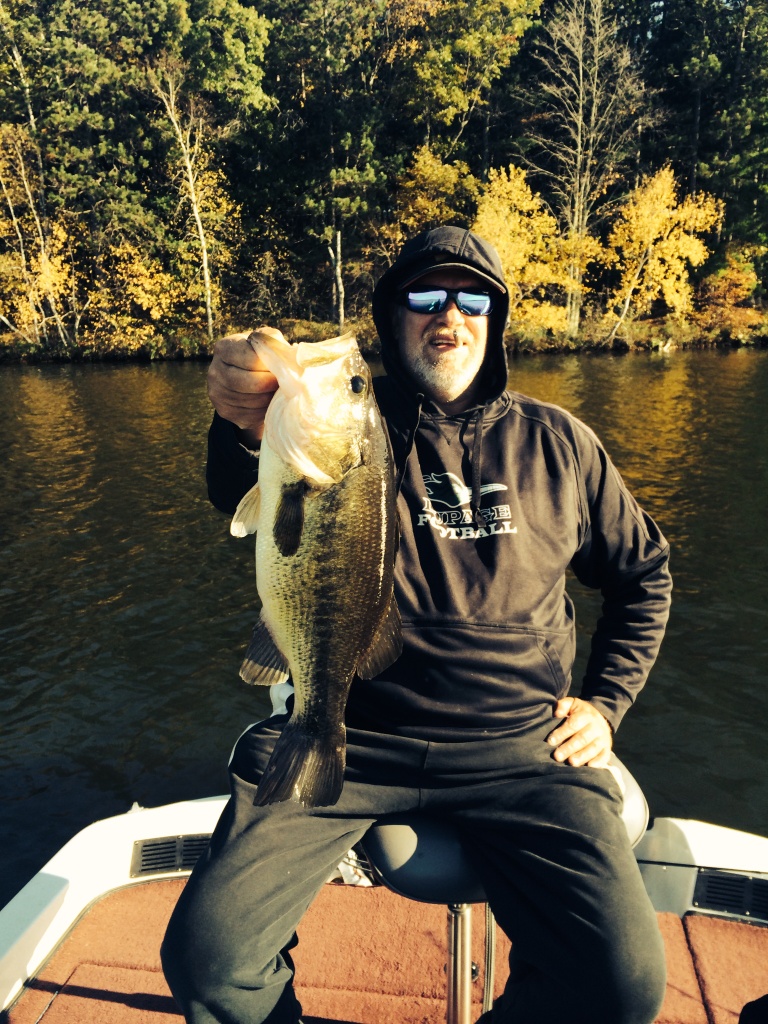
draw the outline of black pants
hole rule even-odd
[[[231,765],[232,796],[216,828],[208,854],[198,863],[171,918],[161,954],[167,982],[190,1024],[295,1024],[302,1010],[292,988],[293,968],[290,953],[300,918],[341,859],[374,821],[388,814],[417,811],[454,822],[483,881],[498,923],[513,943],[513,965],[507,987],[493,1018],[523,1024],[651,1024],[665,995],[664,946],[620,817],[621,797],[613,775],[604,769],[566,767],[554,761],[544,739],[556,724],[547,720],[514,738],[441,743],[348,730],[348,769],[342,796],[334,807],[306,809],[292,802],[254,808],[254,790],[284,719],[272,719],[253,727],[238,742]]]

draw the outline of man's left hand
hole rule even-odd
[[[553,754],[554,759],[559,762],[566,762],[573,766],[607,767],[611,752],[613,736],[609,723],[596,707],[581,698],[567,697],[558,701],[554,710],[554,717],[566,720],[548,736],[548,742],[556,748]]]

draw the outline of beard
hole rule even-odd
[[[483,353],[473,353],[466,349],[437,354],[437,358],[428,359],[421,353],[412,355],[408,362],[408,369],[415,381],[424,388],[427,395],[438,402],[453,402],[462,396],[474,384],[483,362]],[[464,358],[456,359],[460,352],[464,353]]]

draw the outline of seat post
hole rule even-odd
[[[450,903],[448,907],[448,930],[447,1005],[446,1020],[447,1024],[470,1024],[471,1016],[472,969],[471,950],[471,903]]]

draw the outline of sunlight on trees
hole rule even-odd
[[[645,87],[628,47],[621,42],[616,21],[611,15],[606,0],[566,0],[557,7],[535,54],[541,72],[529,92],[533,113],[527,125],[526,158],[551,189],[569,247],[567,306],[567,331],[572,338],[578,333],[582,309],[584,273],[599,249],[590,239],[600,215],[614,196],[616,186],[626,185],[620,174],[642,130],[653,120],[645,99]]]
[[[416,124],[424,127],[424,141],[446,158],[453,154],[474,113],[486,103],[490,87],[501,75],[519,48],[521,38],[538,9],[540,0],[484,0],[481,10],[476,3],[465,0],[396,0],[390,5],[390,16],[402,34],[390,51],[392,60],[397,56],[406,89],[403,95],[404,105]]]
[[[389,265],[394,259],[400,247],[407,238],[440,224],[468,224],[471,212],[476,206],[479,182],[471,174],[467,165],[460,161],[446,163],[425,144],[417,150],[410,166],[397,182],[392,223],[381,225],[376,232],[375,252]]]
[[[261,320],[356,321],[356,329],[369,330],[370,291],[407,236],[441,221],[474,226],[497,244],[509,276],[517,345],[570,347],[588,344],[654,344],[660,317],[684,318],[687,338],[755,344],[768,335],[763,309],[768,283],[768,6],[700,0],[665,0],[663,13],[643,4],[610,5],[604,0],[293,0],[129,0],[0,0],[0,354],[86,357],[116,351],[158,355],[208,350],[216,334]]]
[[[510,291],[510,315],[515,327],[525,330],[544,329],[563,332],[566,327],[566,308],[563,299],[568,283],[568,271],[555,218],[545,207],[540,197],[532,192],[521,169],[511,166],[507,169],[491,170],[488,182],[483,188],[473,229],[497,247]],[[551,300],[558,294],[561,298],[559,305]]]
[[[5,296],[4,308],[0,315],[0,323],[28,346],[34,347],[46,342],[66,350],[78,334],[77,298],[66,229],[61,222],[49,223],[41,214],[41,183],[37,173],[38,151],[26,128],[0,124],[0,241],[4,244],[0,256],[0,293]]]
[[[682,317],[692,311],[693,290],[688,269],[703,264],[710,252],[701,236],[714,231],[723,219],[723,203],[713,197],[702,193],[681,199],[672,169],[667,166],[652,176],[644,179],[622,208],[610,235],[609,244],[615,252],[621,275],[620,283],[611,298],[610,306],[615,322],[607,341],[612,341],[622,324],[630,315],[649,314],[657,300],[661,299],[675,316]]]
[[[729,246],[724,253],[724,265],[704,278],[699,286],[694,317],[696,321],[705,331],[727,336],[729,340],[746,341],[752,332],[768,326],[765,312],[751,304],[760,283],[754,262],[764,254],[764,248],[756,246]]]

